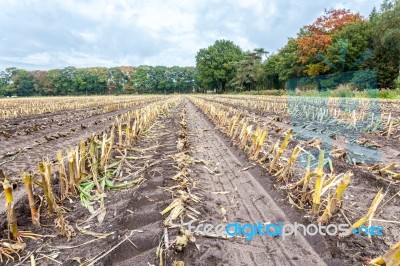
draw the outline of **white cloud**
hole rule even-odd
[[[95,43],[98,38],[97,34],[94,32],[83,31],[81,32],[72,31],[71,33],[74,35],[79,37],[83,39],[81,40],[84,41],[91,43]]]
[[[176,0],[65,0],[61,1],[47,0],[0,0],[0,69],[12,66],[47,69],[72,65],[79,67],[94,66],[137,65],[141,64],[162,65],[194,65],[197,51],[212,44],[215,40],[223,38],[231,40],[246,50],[261,47],[273,52],[286,43],[288,37],[293,37],[303,25],[311,23],[322,13],[324,8],[343,7],[368,15],[374,5],[379,6],[380,0],[358,0],[352,1],[340,0],[332,4],[324,1],[276,0],[269,1],[261,0],[234,0],[230,1],[214,0],[205,1],[199,0],[186,1]]]
[[[35,54],[30,54],[26,56],[22,59],[25,63],[29,64],[33,64],[44,65],[49,64],[51,61],[51,56],[47,53],[33,53]]]
[[[162,5],[158,7],[154,4],[147,6],[142,8],[137,15],[137,26],[138,26],[149,31],[153,36],[161,38],[169,34],[177,34],[175,35],[185,34],[194,30],[195,16],[194,14],[186,13],[178,8],[169,6]]]

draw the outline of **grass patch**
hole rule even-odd
[[[341,84],[333,90],[322,91],[318,91],[314,89],[308,90],[297,90],[294,92],[288,93],[287,90],[269,90],[249,91],[238,93],[245,95],[256,95],[279,96],[284,96],[291,95],[311,97],[328,97],[351,98],[368,98],[391,99],[400,99],[400,87],[396,89],[380,89],[358,90],[349,84]],[[400,86],[400,80],[398,85]]]

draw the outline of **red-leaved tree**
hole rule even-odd
[[[327,72],[329,69],[327,65],[317,59],[317,55],[321,54],[325,54],[332,41],[332,37],[334,33],[349,24],[354,22],[363,20],[363,17],[358,13],[351,13],[350,10],[344,9],[333,9],[325,11],[324,15],[320,16],[313,24],[305,27],[305,31],[297,40],[298,49],[297,54],[299,57],[299,61],[307,66],[306,73],[311,76],[322,74]]]

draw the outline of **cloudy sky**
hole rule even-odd
[[[211,45],[216,39],[227,39],[233,41],[244,49],[250,49],[261,47],[272,53],[284,45],[289,37],[295,36],[301,26],[312,23],[327,8],[348,8],[367,17],[374,6],[379,7],[382,0],[339,0],[334,2],[326,0],[216,0],[212,1],[200,0],[44,0],[0,0],[0,70],[13,66],[28,69],[41,69],[62,68],[68,66],[86,67],[91,66],[149,65],[184,66],[195,64],[195,55],[199,49]]]

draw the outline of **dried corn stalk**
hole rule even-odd
[[[61,151],[59,151],[57,152],[57,156],[59,171],[59,176],[60,190],[61,200],[64,200],[67,196],[69,188],[69,185],[66,172],[65,170],[64,159]]]
[[[17,218],[14,207],[14,203],[12,189],[7,177],[7,174],[4,174],[5,178],[4,182],[3,183],[3,187],[5,196],[7,213],[7,217],[8,227],[11,234],[14,240],[18,240],[19,238],[19,232],[17,224]]]
[[[290,139],[291,139],[293,131],[291,128],[286,135],[281,145],[279,150],[275,155],[269,167],[269,171],[272,172],[275,168],[275,166],[277,162],[283,153],[287,146]]]
[[[313,206],[312,210],[314,214],[318,213],[321,200],[321,193],[324,181],[323,164],[324,166],[324,150],[320,150],[318,162],[318,166],[316,170],[316,177],[315,188],[313,196]]]
[[[250,149],[249,154],[251,155],[251,159],[254,160],[258,160],[259,154],[267,136],[267,132],[266,129],[262,129],[258,127],[253,137],[253,142]]]
[[[336,191],[335,195],[330,199],[328,198],[327,206],[326,207],[322,215],[319,219],[320,224],[325,224],[337,210],[341,202],[341,199],[345,190],[348,186],[350,182],[350,180],[353,175],[351,172],[347,172],[339,184]]]
[[[296,146],[293,150],[291,157],[289,159],[287,164],[280,170],[274,175],[278,177],[278,181],[283,180],[286,182],[288,181],[288,175],[291,167],[294,162],[295,162],[301,151],[300,147],[298,146]]]
[[[372,219],[374,215],[377,208],[382,200],[383,200],[384,196],[382,189],[380,189],[374,199],[366,215],[361,218],[356,222],[353,224],[349,230],[355,229],[360,227],[366,223],[368,221],[371,226]]]
[[[27,191],[28,198],[31,214],[32,223],[35,225],[38,225],[39,223],[38,214],[36,208],[33,191],[32,188],[33,184],[32,179],[33,179],[32,175],[29,174],[25,172],[21,172],[21,176],[24,184]]]
[[[376,258],[370,261],[369,264],[376,265],[396,266],[400,265],[400,242],[399,242],[393,246],[381,257]]]
[[[52,187],[51,182],[51,172],[50,163],[49,161],[45,161],[40,163],[39,164],[39,171],[42,178],[42,182],[41,183],[48,207],[49,211],[51,213],[56,211],[58,207],[54,196]]]

